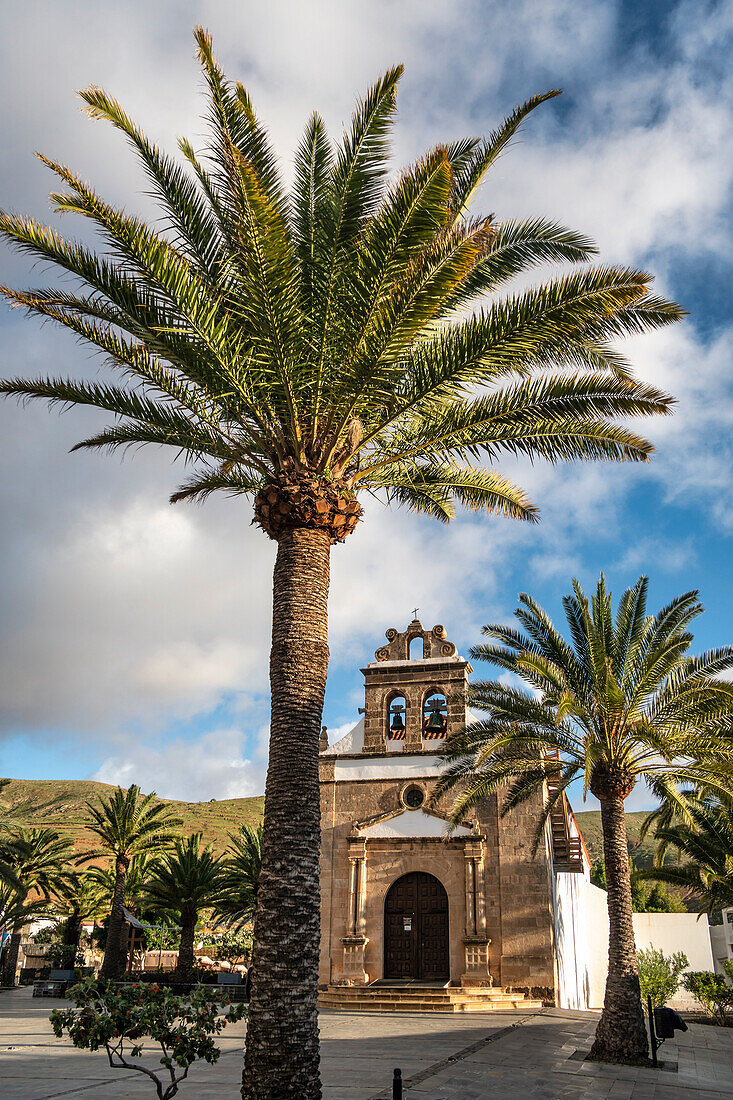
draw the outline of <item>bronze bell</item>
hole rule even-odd
[[[426,727],[426,730],[432,732],[444,732],[446,722],[445,717],[439,710],[433,710],[430,714]]]
[[[404,731],[405,727],[402,715],[398,710],[392,713],[390,728],[390,732],[400,732]]]

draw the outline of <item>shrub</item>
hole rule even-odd
[[[637,956],[641,994],[644,1000],[651,995],[653,1007],[661,1007],[675,995],[680,984],[682,971],[690,964],[684,952],[676,952],[670,956],[665,956],[662,950],[651,946],[648,950],[638,949]]]
[[[157,985],[101,983],[91,978],[72,987],[66,994],[76,1007],[52,1012],[50,1018],[55,1035],[60,1039],[66,1030],[72,1043],[79,1048],[94,1051],[105,1048],[111,1068],[140,1071],[154,1082],[159,1100],[168,1100],[177,1094],[180,1083],[187,1077],[190,1066],[198,1059],[214,1064],[221,1054],[213,1039],[229,1024],[241,1019],[247,1012],[244,1004],[230,1005],[225,993],[197,988],[183,998]],[[127,1059],[141,1057],[144,1048],[142,1040],[147,1035],[163,1052],[159,1062],[166,1072],[160,1077],[151,1070]],[[218,1015],[221,1007],[227,1008],[223,1015]]]
[[[726,1026],[733,1011],[733,987],[727,984],[724,977],[708,971],[687,973],[682,981],[686,989],[691,992],[707,1013],[722,1025]],[[727,977],[733,982],[733,960],[724,960],[723,965]]]
[[[83,965],[83,956],[73,944],[52,943],[46,953],[46,958],[52,967],[64,970],[69,970],[77,966]]]

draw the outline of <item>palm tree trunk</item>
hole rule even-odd
[[[317,983],[320,928],[319,856],[320,852],[320,809],[318,775],[319,738],[328,662],[327,618],[330,546],[329,534],[317,529],[295,528],[280,538],[274,573],[272,641],[270,671],[272,697],[269,760],[265,797],[263,857],[254,927],[252,996],[249,1010],[242,1092],[243,1100],[318,1100],[321,1096],[317,1010]]]
[[[76,949],[78,948],[81,932],[81,913],[74,909],[67,919],[64,929],[64,934],[63,943],[68,946],[72,946]]]
[[[633,926],[631,881],[623,797],[601,797],[601,808],[609,922],[609,961],[604,1006],[590,1055],[595,1060],[636,1064],[648,1060],[648,1042],[641,1000]]]
[[[181,914],[181,934],[177,965],[175,974],[176,980],[183,982],[190,982],[193,976],[195,931],[197,914]]]
[[[116,876],[109,922],[107,939],[100,976],[109,979],[119,979],[124,973],[126,955],[122,941],[124,925],[123,908],[126,872],[128,867],[128,861],[124,857],[118,856],[116,860]]]
[[[2,977],[2,986],[15,986],[16,972],[17,968],[22,935],[22,928],[14,924],[12,933],[4,954]]]

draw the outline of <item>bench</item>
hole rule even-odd
[[[51,969],[48,979],[37,981],[33,983],[33,997],[41,996],[63,998],[68,988],[75,983],[76,979],[74,970],[57,970]]]
[[[217,975],[217,985],[224,986],[231,986],[240,985],[242,981],[241,975],[237,972],[219,972]]]

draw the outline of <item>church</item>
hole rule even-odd
[[[325,730],[319,756],[322,824],[321,876],[322,896],[320,977],[321,1004],[334,1007],[385,1008],[388,991],[422,992],[422,1002],[454,1011],[546,1004],[587,1007],[587,960],[581,959],[568,929],[582,908],[582,886],[589,883],[590,862],[567,798],[551,816],[537,855],[532,855],[533,836],[542,806],[541,796],[501,817],[499,795],[490,796],[449,833],[444,806],[430,807],[427,801],[442,767],[439,754],[450,736],[465,726],[467,685],[471,667],[449,640],[442,624],[426,630],[416,617],[402,633],[391,627],[372,661],[363,670],[365,694],[361,717],[348,734],[329,748]]]

